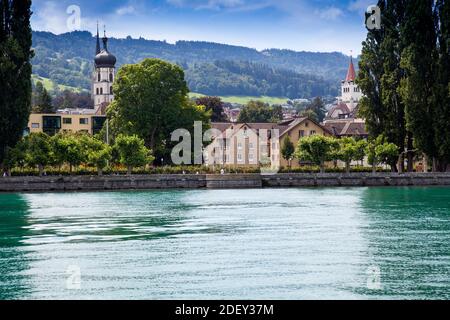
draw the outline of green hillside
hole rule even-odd
[[[234,103],[244,105],[248,103],[250,101],[255,100],[262,101],[271,105],[284,104],[287,102],[288,98],[282,98],[263,96],[219,96],[222,100],[223,101],[229,103]],[[206,96],[202,94],[193,92],[188,95],[192,98],[196,98],[204,96]]]
[[[180,41],[175,44],[170,44],[163,41],[155,41],[128,37],[124,39],[110,39],[109,46],[111,52],[116,55],[118,60],[117,67],[127,64],[139,62],[146,58],[157,58],[179,64],[185,71],[189,88],[193,91],[209,95],[228,96],[261,96],[299,98],[310,98],[316,96],[336,96],[339,92],[340,80],[345,77],[349,57],[339,53],[324,53],[300,52],[273,49],[261,51],[249,48],[206,42]],[[91,33],[81,31],[57,35],[47,32],[33,32],[33,47],[35,54],[33,61],[33,73],[56,84],[68,87],[90,90],[90,81],[93,68],[93,59],[95,51],[95,40]]]

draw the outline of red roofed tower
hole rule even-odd
[[[347,74],[346,79],[345,81],[348,82],[355,81],[356,79],[356,74],[354,66],[352,56],[350,62],[350,63]]]
[[[344,103],[348,104],[350,110],[353,110],[359,102],[362,97],[362,94],[358,86],[355,82],[357,77],[356,78],[356,73],[352,57],[351,56],[350,62],[345,80],[342,83],[342,94],[339,100]]]

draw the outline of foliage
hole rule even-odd
[[[133,167],[141,167],[150,163],[155,159],[151,155],[151,151],[146,148],[145,145],[144,140],[139,138],[137,135],[127,136],[120,134],[116,139],[114,147],[117,151],[119,157],[118,162],[128,167],[128,174],[131,174]]]
[[[371,140],[367,145],[366,149],[366,153],[368,157],[368,161],[374,168],[380,164],[386,164],[390,165],[393,172],[395,169],[395,165],[397,161],[399,153],[399,147],[392,143],[389,143],[385,137],[381,135],[375,139]]]
[[[50,113],[54,112],[54,109],[52,103],[52,99],[50,95],[46,89],[43,85],[41,81],[37,82],[32,94],[32,111],[35,113]]]
[[[225,113],[224,112],[224,104],[221,99],[222,98],[216,97],[211,97],[203,96],[205,97],[200,97],[195,100],[195,103],[199,106],[205,106],[205,110],[207,111],[211,111],[211,121],[214,122],[227,122],[227,117]]]
[[[272,107],[267,104],[260,101],[250,101],[241,111],[237,122],[246,123],[267,123],[278,122],[282,120],[283,116],[281,107],[277,106]]]
[[[51,163],[52,154],[52,150],[50,141],[50,137],[44,133],[32,133],[24,139],[24,143],[26,147],[25,157],[25,161],[27,165],[33,167],[38,166],[41,177],[43,174],[44,167],[50,163]]]
[[[20,139],[27,124],[31,108],[31,74],[32,70],[30,60],[33,55],[31,48],[31,29],[30,25],[31,7],[31,0],[0,0],[0,7],[0,77],[1,81],[0,90],[0,165],[2,165],[7,149],[14,146]]]
[[[83,92],[80,93],[67,90],[62,91],[64,92],[55,91],[56,96],[53,103],[55,110],[70,108],[91,109],[95,107],[92,99],[89,93]]]
[[[55,164],[60,166],[64,164],[64,163],[68,163],[70,167],[70,172],[72,172],[74,166],[78,166],[82,163],[86,161],[87,157],[86,153],[79,135],[72,134],[68,133],[60,133],[52,137],[52,148],[53,148]]]
[[[118,134],[137,135],[145,141],[145,145],[154,152],[158,159],[164,158],[168,161],[168,152],[171,146],[170,137],[174,130],[183,128],[193,132],[194,121],[201,121],[204,125],[204,130],[208,130],[210,115],[204,108],[197,106],[187,98],[188,91],[183,70],[178,66],[156,59],[147,59],[139,64],[123,66],[118,73],[114,85],[115,99],[108,110],[108,114],[112,133],[117,136]]]
[[[317,98],[314,98],[310,105],[307,106],[305,111],[301,112],[301,116],[307,117],[316,121],[320,123],[324,120],[327,113],[324,102],[323,101],[320,97],[315,97]]]
[[[295,147],[291,140],[290,140],[289,136],[286,136],[283,141],[283,143],[281,151],[283,158],[289,162],[289,166],[291,166],[291,162],[295,153]]]
[[[339,147],[339,143],[335,138],[316,135],[312,136],[306,137],[299,140],[296,152],[296,158],[297,158],[303,161],[309,161],[321,167],[321,172],[324,172],[325,166],[325,162],[335,160],[334,157],[337,153]]]
[[[254,96],[265,95],[296,98],[327,95],[336,96],[339,91],[339,82],[345,74],[348,57],[340,53],[318,53],[271,49],[260,52],[254,49],[206,42],[182,41],[172,44],[165,42],[130,38],[122,39],[110,39],[111,50],[118,58],[118,67],[127,64],[134,64],[148,57],[153,57],[179,64],[186,72],[188,84],[192,91],[210,95],[241,95]],[[89,32],[75,32],[57,35],[47,32],[33,32],[33,45],[37,54],[33,61],[34,74],[51,79],[54,83],[90,90],[90,79],[93,66],[93,56],[95,52],[95,40]]]

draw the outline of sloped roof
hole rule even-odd
[[[356,75],[355,68],[353,63],[353,59],[351,57],[350,63],[347,74],[345,82],[354,82],[356,79]]]

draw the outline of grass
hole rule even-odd
[[[58,85],[54,83],[51,79],[38,76],[38,75],[33,74],[32,76],[32,80],[35,85],[38,81],[39,81],[43,83],[44,88],[48,91],[54,91],[56,87],[57,88],[61,91],[65,91],[66,90],[79,93],[81,92],[85,92],[86,90],[74,87],[63,85]]]
[[[244,105],[248,103],[249,101],[254,100],[258,100],[272,105],[277,104],[283,104],[287,102],[288,98],[271,97],[265,96],[220,96],[220,97],[224,102],[231,103],[235,103]],[[206,96],[202,94],[193,92],[189,94],[190,98],[196,98],[204,96]]]

